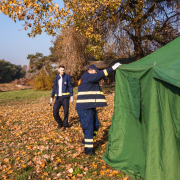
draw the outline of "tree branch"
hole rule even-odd
[[[180,13],[176,13],[178,14],[175,14],[166,19],[166,22],[165,20],[160,30],[158,31],[160,32],[167,26],[167,22],[172,18],[176,16],[180,15]],[[178,20],[177,19],[177,21],[178,21]]]

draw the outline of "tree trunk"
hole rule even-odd
[[[141,33],[141,29],[140,31],[141,28],[138,28],[135,33],[135,35],[133,39],[134,45],[134,54],[137,60],[138,60],[144,57],[144,55],[142,47]]]
[[[49,74],[46,69],[44,65],[43,68],[46,74],[49,76]]]

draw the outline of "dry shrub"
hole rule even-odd
[[[55,75],[54,74],[47,76],[45,72],[42,70],[42,71],[38,73],[38,74],[34,76],[33,80],[31,81],[31,85],[32,84],[34,89],[39,90],[51,90],[53,85]]]
[[[21,79],[16,79],[10,83],[14,84],[18,84],[21,85],[26,86],[30,85],[29,81],[31,81],[27,78],[19,78]]]

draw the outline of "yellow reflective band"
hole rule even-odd
[[[103,70],[103,71],[106,77],[107,75],[108,77],[108,73],[106,69]]]
[[[77,100],[76,103],[81,103],[94,102],[106,102],[106,99],[83,99],[81,100]]]
[[[102,94],[103,96],[103,92],[99,91],[88,91],[86,92],[78,92],[78,95],[82,95],[93,94]]]
[[[69,95],[71,93],[69,92],[65,93],[62,93],[62,95]]]
[[[97,134],[97,131],[94,131],[94,134]]]
[[[54,95],[57,96],[57,94]]]
[[[86,144],[85,143],[85,147],[92,148],[93,148],[93,143],[92,145]]]
[[[93,142],[93,139],[84,139],[85,142]]]

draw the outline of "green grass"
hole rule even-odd
[[[0,105],[15,104],[19,103],[17,102],[33,103],[34,100],[35,102],[41,98],[47,98],[49,97],[50,99],[51,94],[51,90],[45,91],[36,90],[30,89],[26,89],[28,90],[19,90],[3,92],[0,92]]]
[[[38,101],[42,98],[46,99],[50,98],[51,94],[52,91],[50,90],[40,91],[42,90],[25,89],[27,90],[19,90],[3,92],[0,92],[0,106],[2,105],[6,105],[11,104],[9,105],[17,104],[22,102],[27,104],[31,103],[36,103]],[[114,86],[103,86],[105,87],[101,87],[104,93],[114,90]],[[73,93],[76,94],[78,93],[78,87],[74,87],[73,89]]]

